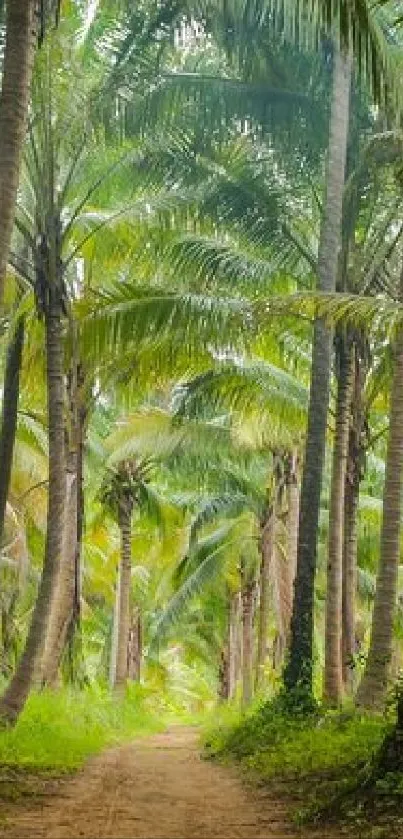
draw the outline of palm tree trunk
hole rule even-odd
[[[66,494],[65,515],[62,550],[58,578],[54,589],[45,646],[38,674],[40,684],[46,684],[52,687],[57,687],[59,669],[73,612],[75,583],[75,560],[77,537],[77,490],[76,453],[70,453],[68,467],[66,471]]]
[[[71,619],[68,626],[67,642],[69,649],[70,677],[73,682],[83,664],[82,651],[81,624],[82,572],[82,548],[84,521],[84,452],[87,427],[88,411],[86,397],[86,381],[82,366],[76,355],[69,379],[70,403],[70,412],[72,420],[72,445],[75,449],[76,469],[76,488],[75,511],[76,522],[74,566],[74,587]],[[75,348],[77,337],[75,324],[74,341]]]
[[[7,723],[15,722],[23,708],[31,687],[36,666],[45,644],[51,602],[54,588],[59,572],[64,524],[65,498],[66,485],[65,478],[65,458],[64,387],[62,302],[59,290],[55,284],[49,284],[49,302],[45,314],[47,374],[49,444],[49,479],[47,527],[44,564],[38,593],[24,651],[12,680],[0,702],[0,718]]]
[[[332,469],[329,518],[328,560],[326,606],[325,637],[324,699],[330,705],[337,707],[341,702],[343,691],[342,664],[342,606],[343,574],[344,524],[344,499],[350,425],[354,354],[353,347],[348,345],[344,334],[340,341],[340,364],[336,408],[336,421]]]
[[[313,697],[313,635],[314,587],[317,553],[317,540],[323,467],[324,461],[330,383],[331,331],[322,319],[317,319],[314,329],[310,397],[301,499],[297,567],[289,657],[284,673],[285,690],[292,691],[301,687],[307,696]],[[351,62],[336,51],[334,60],[333,85],[326,181],[326,194],[323,210],[318,261],[318,287],[320,291],[331,292],[335,291],[341,233],[341,224],[348,132],[351,73]]]
[[[221,651],[219,665],[218,688],[218,698],[223,702],[228,700],[230,696],[230,681],[229,658],[229,650],[228,637]]]
[[[35,16],[36,0],[11,0],[6,7],[6,36],[0,104],[0,307],[3,299],[5,280],[19,178],[20,166],[27,122],[30,88],[35,48]]]
[[[235,594],[232,594],[230,599],[229,654],[229,699],[234,698],[236,692],[239,675],[239,666],[241,655],[239,639],[240,633],[240,600],[239,591]]]
[[[259,615],[258,638],[257,656],[256,665],[256,687],[261,683],[264,667],[267,657],[267,647],[270,612],[270,576],[275,544],[275,527],[276,511],[274,503],[267,506],[266,510],[261,523],[261,534],[260,539],[261,561],[259,583]]]
[[[115,592],[114,605],[112,623],[111,646],[109,669],[109,681],[111,689],[115,686],[116,680],[117,655],[118,645],[119,622],[120,602],[120,563],[116,575]]]
[[[17,423],[17,417],[20,382],[20,375],[22,360],[24,340],[24,318],[21,317],[8,347],[3,392],[0,445],[0,547],[3,541],[5,516],[11,476],[12,463]]]
[[[79,587],[82,529],[82,499],[84,414],[82,408],[84,383],[80,374],[81,368],[77,360],[77,331],[74,323],[72,336],[73,348],[73,357],[67,379],[68,412],[66,422],[66,445],[68,449],[66,467],[66,508],[63,539],[63,546],[58,580],[55,589],[51,607],[47,637],[39,675],[40,683],[56,686],[60,664],[64,650],[68,642],[72,651],[75,630],[79,617],[79,604],[80,592]]]
[[[358,528],[359,481],[351,482],[347,475],[345,490],[344,550],[343,563],[343,590],[342,631],[343,685],[347,691],[352,692],[354,681],[354,659],[356,651],[355,622],[355,605],[357,585],[357,564]]]
[[[289,456],[287,465],[286,478],[287,502],[287,558],[290,568],[290,573],[292,589],[291,596],[291,603],[293,600],[293,593],[295,577],[297,565],[298,539],[300,497],[298,479],[298,457],[296,452],[292,452]]]
[[[389,672],[392,654],[393,626],[396,607],[398,570],[400,554],[401,514],[401,499],[403,483],[403,328],[399,327],[395,345],[394,370],[390,402],[390,422],[386,461],[385,483],[383,499],[383,515],[381,535],[380,556],[372,621],[370,647],[364,673],[357,694],[357,705],[368,708],[377,708],[383,705],[388,684]],[[402,274],[402,293],[403,291],[403,272]]]
[[[242,658],[242,703],[245,707],[251,702],[253,694],[253,609],[255,582],[247,582],[243,585],[242,592]]]
[[[366,444],[366,417],[363,397],[367,367],[365,359],[366,353],[366,338],[361,335],[355,343],[355,356],[352,404],[352,419],[350,428],[345,489],[344,528],[343,577],[342,636],[342,660],[344,689],[349,693],[353,692],[355,684],[355,658],[357,650],[356,627],[357,558],[358,542],[358,515],[360,484],[364,473]]]
[[[117,647],[116,673],[115,686],[120,688],[127,681],[128,675],[128,664],[127,655],[130,625],[131,570],[131,536],[132,502],[124,500],[120,503],[119,516],[119,525],[121,537],[120,583],[119,604],[119,613]]]
[[[129,679],[139,682],[141,673],[142,649],[142,633],[141,612],[139,606],[136,606],[132,611],[130,625],[128,644],[128,675]]]

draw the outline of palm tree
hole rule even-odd
[[[331,332],[323,321],[317,320],[314,328],[310,398],[304,466],[302,481],[298,551],[289,657],[284,673],[284,685],[289,692],[302,687],[310,698],[312,694],[313,652],[312,648],[314,589],[321,484],[324,460],[330,380]],[[334,56],[333,87],[326,183],[326,195],[322,219],[318,259],[319,290],[327,292],[335,291],[341,233],[342,206],[348,135],[351,74],[351,61],[336,51]]]
[[[131,580],[132,565],[131,552],[132,530],[132,519],[135,506],[139,503],[140,493],[148,475],[150,465],[146,462],[137,462],[133,460],[126,460],[121,462],[106,476],[101,492],[103,501],[116,516],[120,532],[121,546],[120,562],[116,595],[116,664],[113,668],[114,686],[121,687],[132,674],[130,654],[132,638]]]
[[[70,113],[72,117],[67,129],[64,79],[71,74],[71,64],[54,73],[57,43],[62,43],[67,31],[70,45],[72,37],[68,20],[53,38],[49,38],[38,59],[33,86],[32,107],[36,117],[30,130],[25,157],[25,190],[23,183],[21,193],[34,199],[34,206],[22,200],[17,207],[16,234],[22,238],[32,259],[23,261],[19,268],[26,282],[33,287],[38,315],[45,321],[49,443],[49,475],[47,533],[42,577],[25,648],[16,672],[0,703],[0,715],[5,721],[14,722],[24,704],[45,643],[49,618],[58,577],[63,548],[66,490],[64,336],[66,318],[73,319],[68,300],[67,284],[78,280],[73,271],[80,250],[105,221],[86,228],[85,208],[107,178],[115,174],[117,167],[104,159],[101,177],[98,172],[90,185],[82,184],[80,164],[90,155],[96,137],[74,98],[76,93],[82,106],[83,99],[93,102],[118,68],[107,66],[104,79],[88,77],[88,87],[71,89]],[[50,639],[51,650],[60,635],[59,616],[53,623],[54,639]],[[132,33],[126,45],[130,51],[137,33]],[[74,57],[78,68],[80,47]],[[11,252],[11,262],[15,261],[16,254]],[[74,19],[78,29],[82,21]],[[77,519],[75,506],[71,514]],[[71,544],[66,534],[65,545]],[[74,541],[77,545],[77,527]],[[70,203],[68,214],[64,212]]]

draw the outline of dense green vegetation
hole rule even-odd
[[[104,690],[98,689],[88,689],[84,691],[65,690],[57,693],[45,691],[39,695],[31,695],[15,727],[1,732],[0,739],[0,763],[28,767],[50,768],[70,770],[80,766],[87,757],[98,752],[104,747],[114,745],[133,737],[162,730],[169,719],[169,713],[163,702],[158,703],[135,685],[136,689],[128,690],[127,696],[118,700]]]
[[[402,607],[403,373],[401,14],[398,3],[284,0],[133,3],[128,0],[0,0],[0,372],[1,378],[0,473],[0,765],[73,769],[108,745],[162,729],[173,721],[215,719],[207,738],[210,755],[234,758],[265,784],[290,783],[289,796],[316,788],[305,812],[356,817],[370,793],[392,803],[397,827],[403,775]]]

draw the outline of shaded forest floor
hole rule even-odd
[[[72,839],[77,836],[86,839],[226,839],[332,839],[344,836],[369,836],[368,826],[358,833],[356,826],[350,830],[338,826],[298,827],[291,821],[290,814],[301,806],[301,790],[296,783],[296,792],[286,784],[256,786],[243,780],[238,769],[203,760],[200,755],[197,730],[174,726],[169,731],[140,740],[132,744],[111,749],[89,760],[81,770],[72,776],[56,775],[44,772],[0,770],[0,796],[1,808],[0,837],[7,839]],[[387,833],[375,832],[373,836],[400,836],[395,824]]]

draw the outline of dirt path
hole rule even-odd
[[[197,733],[188,729],[177,728],[127,746],[110,750],[88,762],[76,776],[62,781],[55,794],[45,794],[42,800],[19,802],[8,807],[0,826],[0,837],[11,839],[130,839],[218,839],[296,839],[302,835],[287,819],[285,804],[274,800],[266,793],[244,784],[235,770],[215,765],[200,758],[197,743]],[[320,834],[303,833],[304,839],[326,836],[321,829]]]

